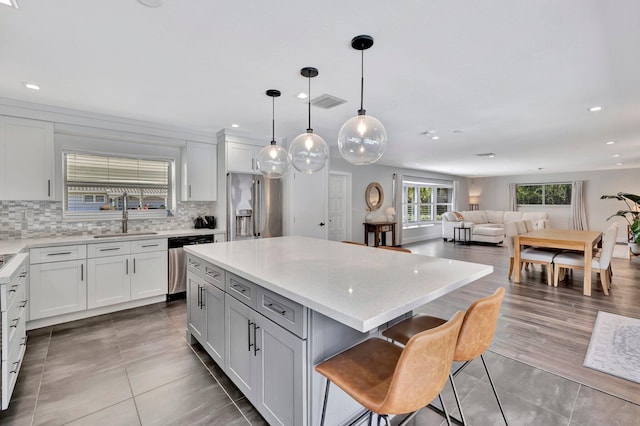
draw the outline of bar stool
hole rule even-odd
[[[418,333],[408,340],[404,348],[380,338],[371,338],[324,361],[315,367],[316,371],[327,378],[320,426],[324,425],[330,383],[332,382],[340,388],[369,411],[369,426],[371,422],[373,413],[378,414],[378,424],[382,417],[389,426],[388,415],[412,413],[422,408],[439,395],[447,380],[447,376],[451,368],[458,335],[464,316],[462,311],[458,311],[450,320],[435,328]],[[450,425],[448,414],[443,402],[445,416]],[[405,424],[412,416],[400,423]]]
[[[407,253],[412,253],[411,250],[404,248],[392,246],[378,246],[379,249],[382,249],[396,251]]]
[[[466,424],[453,378],[467,365],[473,360],[480,357],[505,423],[509,425],[494,384],[484,359],[483,354],[489,346],[494,336],[499,312],[505,293],[505,289],[500,287],[490,296],[476,300],[470,305],[465,314],[464,319],[459,335],[454,356],[454,361],[464,363],[453,374],[449,373],[449,379],[451,383],[458,408],[460,412],[462,423]],[[424,315],[418,315],[402,321],[384,331],[382,335],[400,344],[405,344],[416,334],[443,324],[445,320],[440,318]]]

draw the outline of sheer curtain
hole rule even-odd
[[[459,191],[459,187],[460,183],[459,180],[454,180],[453,183],[453,188],[452,211],[459,211],[458,209],[457,200],[457,196]]]
[[[512,211],[517,211],[518,207],[517,202],[517,196],[516,192],[517,184],[515,183],[510,183],[508,187],[508,208]]]
[[[583,193],[583,181],[575,181],[572,183],[571,208],[570,229],[579,230],[588,230]]]
[[[403,189],[403,174],[393,174],[393,206],[396,212],[396,240],[395,244],[400,245],[403,243],[403,226],[404,216],[403,218],[404,213],[402,205]]]

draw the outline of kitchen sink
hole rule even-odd
[[[130,233],[118,233],[108,234],[94,235],[93,238],[108,238],[121,237],[136,236],[153,235],[157,235],[157,232],[132,232]]]

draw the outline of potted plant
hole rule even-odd
[[[636,254],[640,254],[640,196],[633,194],[620,192],[615,195],[602,195],[600,199],[616,199],[625,202],[628,208],[627,210],[620,210],[606,219],[608,220],[617,216],[624,217],[627,221],[629,225],[629,231],[628,242],[632,253]]]

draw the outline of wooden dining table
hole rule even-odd
[[[514,264],[516,266],[514,282],[520,283],[521,275],[520,261],[521,255],[521,246],[530,246],[550,248],[567,249],[581,251],[584,253],[584,277],[583,294],[587,296],[591,296],[591,278],[593,249],[600,241],[603,234],[599,231],[552,229],[540,229],[519,235],[514,238]]]

